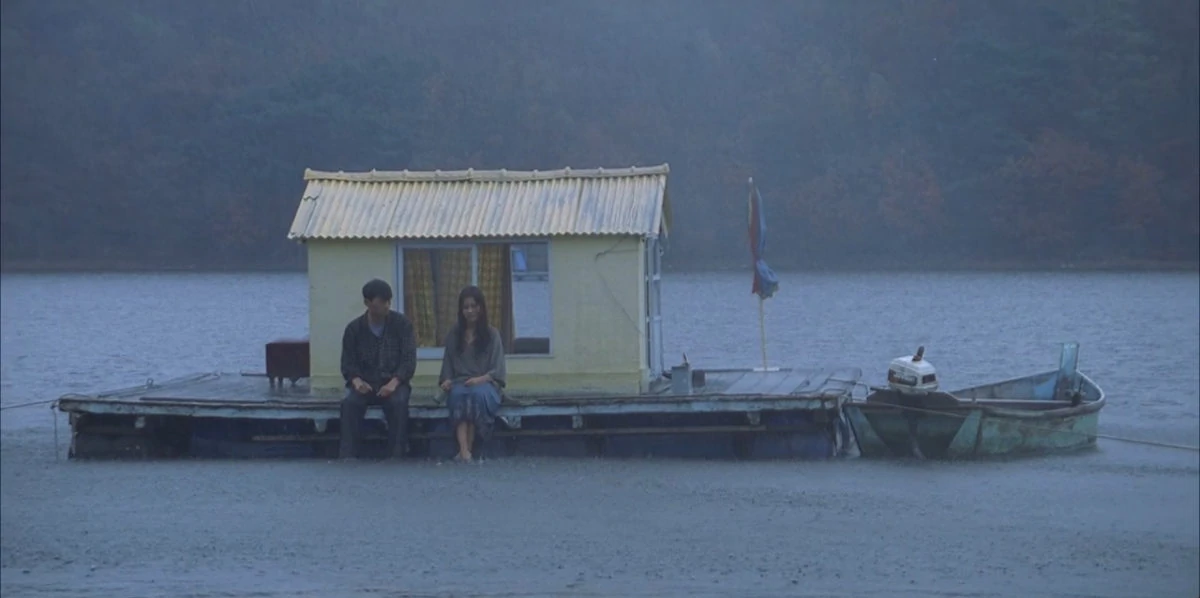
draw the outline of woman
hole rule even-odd
[[[477,286],[468,286],[459,293],[457,323],[448,333],[444,343],[444,353],[439,385],[448,395],[449,420],[459,445],[455,461],[468,462],[473,459],[472,450],[477,433],[486,440],[490,437],[493,423],[501,401],[501,390],[505,385],[505,358],[499,330],[488,325],[486,303],[482,292]]]

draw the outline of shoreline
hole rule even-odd
[[[1176,261],[1148,260],[1098,260],[1078,263],[1064,263],[1056,261],[1034,262],[974,262],[927,264],[922,267],[915,267],[910,264],[896,265],[877,263],[858,265],[846,264],[785,266],[775,267],[776,272],[858,273],[905,272],[1152,272],[1185,272],[1200,273],[1200,262],[1184,260]],[[71,274],[138,273],[306,273],[306,266],[268,265],[255,264],[230,266],[196,265],[153,265],[121,263],[56,262],[34,262],[21,261],[0,264],[0,274]],[[664,264],[664,271],[669,273],[736,272],[750,273],[750,266],[716,265],[712,266]]]
[[[1200,273],[1200,262],[1187,261],[1115,260],[1070,263],[1048,262],[975,262],[932,264],[916,267],[911,264],[868,264],[860,265],[834,264],[826,266],[810,265],[772,267],[777,272],[851,273],[972,272],[1180,272]],[[750,272],[749,266],[719,266],[704,268],[689,266],[664,267],[667,272],[691,273],[696,272]]]

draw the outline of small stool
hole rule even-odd
[[[310,377],[310,360],[309,339],[307,337],[296,339],[279,339],[266,344],[266,373],[273,389],[275,387],[278,380],[278,387],[282,387],[284,378],[291,380],[293,387],[299,379]]]

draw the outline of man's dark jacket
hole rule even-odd
[[[341,371],[347,387],[351,387],[351,381],[357,376],[377,390],[395,376],[403,386],[409,384],[416,368],[416,346],[414,328],[409,319],[399,312],[389,311],[385,321],[382,334],[377,338],[370,328],[368,317],[366,313],[347,324],[343,337],[341,360]]]

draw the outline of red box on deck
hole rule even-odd
[[[278,339],[266,344],[266,374],[274,388],[276,380],[281,387],[285,378],[291,380],[293,386],[298,379],[310,377],[310,364],[309,339],[306,337],[294,339]]]

